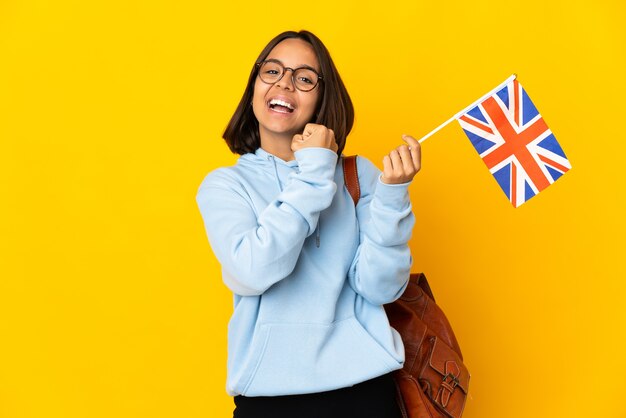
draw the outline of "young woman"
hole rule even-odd
[[[269,42],[254,64],[243,96],[223,136],[232,151],[241,155],[236,165],[215,170],[207,175],[196,194],[210,244],[222,267],[223,281],[234,292],[234,310],[228,328],[228,393],[235,397],[234,418],[379,417],[400,417],[391,372],[403,366],[404,352],[399,334],[391,328],[382,305],[398,298],[407,284],[411,262],[408,242],[414,222],[407,187],[420,168],[420,148],[417,140],[404,135],[405,142],[383,158],[383,173],[365,158],[357,158],[361,197],[356,207],[344,184],[341,156],[354,116],[351,100],[324,44],[311,32],[283,32]]]

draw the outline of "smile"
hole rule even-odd
[[[269,108],[279,113],[292,113],[295,109],[294,105],[290,103],[283,100],[277,99],[271,99],[268,103]]]

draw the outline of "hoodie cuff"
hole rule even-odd
[[[301,173],[314,173],[317,175],[323,176],[329,180],[333,180],[338,157],[337,153],[327,148],[315,147],[308,147],[297,151],[293,154],[298,162]]]
[[[389,184],[382,182],[380,175],[379,177],[375,192],[375,196],[382,206],[389,207],[398,210],[403,210],[409,207],[411,203],[408,192],[408,188],[411,182],[409,182],[398,184]]]

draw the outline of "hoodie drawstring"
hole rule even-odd
[[[322,218],[318,217],[318,221],[316,229],[316,247],[319,248],[320,246],[320,233],[321,223],[321,219]]]
[[[280,192],[282,192],[283,191],[278,174],[277,164],[273,155],[269,155],[268,158],[272,160],[274,169],[275,178]]]

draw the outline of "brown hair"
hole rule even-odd
[[[261,52],[254,64],[265,60],[273,48],[285,39],[295,38],[303,40],[312,46],[320,65],[323,78],[316,87],[321,89],[320,96],[312,123],[321,124],[334,131],[335,136],[338,146],[338,155],[344,149],[347,136],[352,129],[354,118],[354,108],[349,95],[333,62],[329,52],[320,39],[310,32],[303,30],[298,32],[292,31],[287,31],[278,35],[269,42]],[[258,69],[255,64],[252,69],[243,95],[223,134],[225,140],[232,152],[242,155],[246,153],[255,152],[260,146],[260,139],[258,122],[253,112],[251,104]]]

